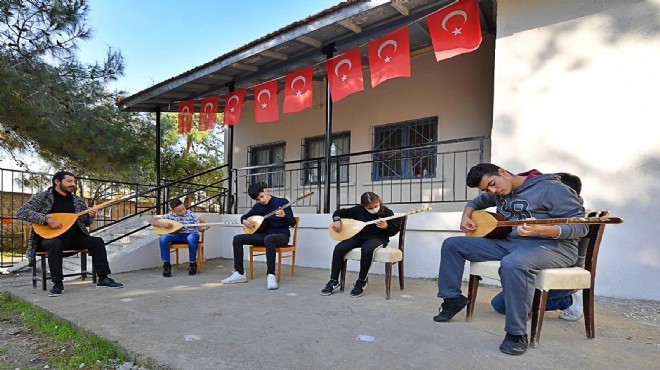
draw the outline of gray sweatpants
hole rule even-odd
[[[574,266],[577,260],[577,248],[568,240],[525,238],[492,239],[460,236],[448,238],[443,242],[439,269],[438,288],[438,298],[455,298],[461,294],[461,283],[466,260],[479,262],[493,260],[501,260],[499,273],[506,303],[506,319],[504,331],[513,335],[521,335],[526,333],[526,324],[534,296],[536,272],[541,269]]]

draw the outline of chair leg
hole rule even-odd
[[[474,275],[470,275],[469,281],[468,292],[468,301],[466,313],[466,322],[471,322],[473,317],[477,294],[479,283],[482,279],[480,276]]]
[[[177,249],[179,248],[175,249],[176,261],[176,267],[178,270],[179,266],[179,249]]]
[[[390,299],[391,283],[392,267],[392,263],[387,262],[389,263],[385,263],[385,279],[386,295],[386,299],[389,300]]]
[[[36,261],[36,257],[35,255],[35,260],[32,265],[32,279],[33,289],[35,289],[37,285],[36,282],[36,274],[37,268]]]
[[[589,289],[583,289],[583,307],[585,326],[586,336],[589,338],[595,338],[595,327],[594,318],[595,314],[594,309],[594,288],[592,283],[592,287]]]
[[[250,246],[249,250],[250,260],[249,266],[250,264],[250,280],[253,280],[254,278],[254,253],[252,248]]]
[[[198,266],[198,271],[201,272],[203,268],[204,262],[204,249],[203,245],[199,246],[198,247],[198,256],[197,260]]]
[[[47,290],[47,285],[46,278],[47,280],[46,267],[46,256],[42,256],[41,258],[42,278],[42,290],[45,291]]]
[[[282,254],[281,250],[278,249],[277,251],[278,257],[277,276],[277,282],[281,281],[280,280],[281,273],[282,259]]]
[[[83,252],[80,252],[79,255],[80,255],[81,263],[81,280],[85,281],[87,276],[87,254]]]
[[[404,290],[404,267],[403,260],[402,260],[398,262],[398,269],[399,279],[400,289],[403,290]]]
[[[545,309],[547,300],[548,291],[542,290],[543,291],[535,290],[532,306],[532,319],[531,330],[530,347],[537,347],[540,341],[540,337],[544,316]]]
[[[344,260],[342,268],[340,274],[340,292],[343,292],[345,287],[345,283],[347,264],[347,260]]]
[[[295,261],[296,257],[296,251],[294,250],[292,251],[291,268],[291,276],[294,276]]]

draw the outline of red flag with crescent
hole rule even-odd
[[[208,129],[213,129],[217,122],[217,116],[219,96],[213,96],[202,99],[200,105],[200,113],[198,131],[205,131]]]
[[[410,77],[410,58],[409,35],[408,26],[405,26],[368,43],[368,54],[371,77],[371,86],[374,87],[383,82],[389,79],[397,77]]]
[[[278,80],[273,80],[254,87],[254,106],[255,122],[259,123],[276,121],[279,119],[278,98],[277,92],[278,86]]]
[[[223,123],[229,125],[234,125],[239,123],[241,110],[244,98],[246,93],[246,89],[235,90],[237,91],[228,92],[225,96],[224,118]]]
[[[186,101],[178,102],[178,134],[182,134],[190,132],[192,124],[192,120],[194,112],[194,100],[190,100]]]
[[[283,112],[285,113],[302,111],[303,109],[312,107],[313,97],[313,66],[309,66],[298,71],[287,75],[285,80],[284,99]]]
[[[426,17],[428,27],[437,61],[450,58],[454,56],[472,51],[478,48],[482,40],[480,21],[480,15],[476,0],[458,0],[458,1],[438,11],[431,14]]]
[[[335,102],[353,93],[364,90],[361,58],[359,46],[353,49],[326,61],[326,70],[328,78],[332,101]]]

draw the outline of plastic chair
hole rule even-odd
[[[294,274],[295,262],[297,245],[298,231],[300,217],[295,217],[296,222],[295,224],[292,244],[277,247],[277,253],[278,257],[277,264],[277,281],[280,281],[282,261],[283,258],[291,258],[291,276],[295,275]],[[266,254],[266,249],[265,245],[261,245],[257,246],[249,246],[250,270],[250,280],[254,279],[254,257],[264,255]]]
[[[587,245],[584,267],[555,268],[540,270],[535,279],[535,293],[532,305],[532,317],[530,343],[531,347],[537,347],[539,343],[547,298],[548,291],[552,289],[578,290],[584,289],[583,297],[584,315],[586,337],[595,338],[594,309],[594,293],[597,259],[605,224],[592,224],[586,237],[582,239]],[[466,321],[471,322],[473,315],[479,282],[483,277],[499,280],[499,269],[500,261],[487,261],[485,262],[471,262],[468,292],[468,301]],[[595,217],[605,216],[607,212],[595,215]]]
[[[198,243],[197,255],[197,259],[198,271],[202,271],[204,263],[204,239],[205,231],[200,231],[201,234]],[[178,270],[179,264],[179,249],[188,249],[189,247],[187,243],[171,243],[169,246],[170,252],[175,252],[175,265]],[[204,217],[199,217],[200,224],[206,222]]]
[[[404,255],[405,237],[407,221],[408,216],[401,217],[398,248],[379,248],[374,252],[373,262],[378,262],[385,263],[385,278],[386,300],[390,299],[391,282],[392,272],[392,265],[396,263],[398,267],[400,289],[404,290]],[[355,248],[344,255],[344,263],[341,270],[340,285],[340,291],[344,292],[347,264],[347,260],[361,260],[361,252],[360,248]]]

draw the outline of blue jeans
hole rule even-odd
[[[568,308],[572,303],[572,298],[570,292],[567,290],[549,290],[545,310],[547,311],[560,310],[564,310]],[[506,314],[505,305],[504,293],[501,291],[491,299],[491,304],[495,311],[502,314]]]
[[[189,247],[189,262],[193,263],[196,262],[196,258],[197,254],[198,244],[200,236],[198,233],[176,233],[172,234],[167,234],[161,235],[159,239],[161,259],[163,263],[170,263],[170,252],[169,245],[172,243],[187,243]]]

